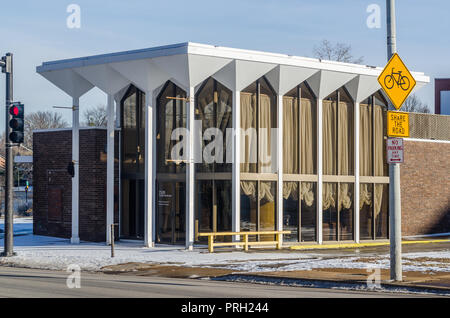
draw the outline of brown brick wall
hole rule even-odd
[[[411,235],[433,234],[450,232],[450,143],[431,142],[404,140],[405,148],[405,161],[401,166],[401,186],[402,208],[402,234],[406,236]]]
[[[39,132],[34,133],[33,158],[34,198],[33,202],[34,224],[33,233],[39,235],[46,235],[67,238],[71,238],[71,193],[72,189],[71,178],[67,172],[67,166],[71,159],[72,154],[71,147],[72,134],[70,130],[55,130],[57,131]],[[104,153],[106,144],[106,129],[80,129],[80,173],[79,232],[80,240],[93,241],[105,241],[106,233],[106,157]],[[118,223],[118,149],[116,141],[115,190],[115,222]]]

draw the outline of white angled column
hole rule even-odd
[[[277,127],[277,149],[276,147],[277,155],[278,177],[277,202],[278,200],[277,209],[277,230],[283,230],[283,96],[278,94],[278,109],[277,116],[278,122]]]
[[[194,244],[194,221],[195,217],[194,208],[194,193],[195,189],[194,180],[194,170],[195,166],[194,159],[194,132],[195,110],[195,94],[194,87],[190,87],[188,93],[189,97],[189,101],[187,105],[187,113],[188,117],[187,124],[187,128],[189,133],[188,150],[188,161],[186,165],[186,249],[193,250]]]
[[[72,129],[72,161],[74,164],[74,176],[72,179],[72,227],[71,244],[77,244],[80,242],[79,235],[79,97],[73,97]]]
[[[156,185],[157,163],[157,142],[156,138],[157,124],[157,101],[156,96],[152,96],[152,155],[152,187],[156,187],[152,191],[152,199],[151,203],[153,211],[152,216],[152,240],[154,245],[156,241],[156,220],[157,208],[156,201],[157,203],[156,190],[157,192]]]
[[[115,112],[114,107],[114,97],[112,94],[108,94],[107,101],[107,181],[106,190],[107,194],[106,199],[106,233],[107,235],[106,240],[107,244],[111,244],[111,224],[114,223],[114,129],[115,125],[114,116]]]
[[[232,232],[240,232],[240,170],[241,142],[240,137],[241,139],[240,108],[240,91],[234,90],[232,94],[233,94],[233,99],[232,126],[234,131],[232,147],[233,151],[232,176]],[[233,238],[233,240],[238,241],[239,240],[239,236]]]
[[[359,136],[360,127],[359,123],[360,113],[360,104],[355,102],[354,119],[354,163],[355,161],[354,170],[355,177],[354,192],[354,218],[355,222],[354,223],[355,239],[356,243],[360,243],[360,211],[359,207],[360,197],[360,169],[359,154],[360,150],[359,143]]]
[[[317,239],[319,244],[323,244],[323,214],[322,210],[323,204],[323,142],[323,128],[322,130],[323,122],[322,118],[323,116],[323,100],[318,98],[317,103],[317,171],[318,175],[317,194]]]
[[[154,108],[152,104],[153,98],[151,91],[145,91],[145,113],[146,117],[145,124],[145,238],[144,242],[146,247],[154,247],[153,234],[153,213],[154,215],[153,206],[153,158],[152,154],[153,150],[153,112]]]

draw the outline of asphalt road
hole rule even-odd
[[[65,272],[6,267],[0,266],[0,297],[36,297],[40,298],[55,297],[81,297],[85,298],[96,297],[126,297],[139,298],[143,297],[156,298],[186,298],[190,297],[201,298],[267,298],[278,297],[282,298],[321,297],[345,298],[378,297],[424,297],[420,295],[411,295],[375,292],[339,290],[280,286],[242,283],[224,282],[194,279],[182,279],[105,274],[101,273],[81,273],[80,288],[68,288],[66,284],[67,279],[70,274]]]

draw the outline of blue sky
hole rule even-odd
[[[386,62],[385,0],[277,0],[173,0],[167,1],[145,0],[70,0],[17,0],[2,3],[0,14],[0,53],[13,52],[15,65],[14,98],[26,103],[26,112],[41,110],[53,110],[52,105],[70,105],[72,99],[35,72],[35,68],[45,61],[150,47],[189,41],[224,46],[311,57],[313,49],[323,39],[350,44],[356,57],[363,56],[365,64],[383,66]],[[397,51],[410,69],[424,72],[432,78],[430,84],[416,92],[418,96],[434,110],[434,78],[450,77],[450,18],[450,0],[397,0]],[[69,29],[66,25],[67,14],[66,9],[71,2],[81,6],[81,29]],[[106,103],[106,95],[95,89],[81,98],[81,112],[88,107]],[[381,28],[368,29],[366,22],[368,15],[366,8],[371,4],[378,4],[381,8]],[[4,76],[0,75],[0,106],[4,103]],[[71,123],[71,112],[62,110],[63,117]],[[0,120],[0,130],[4,129],[4,120]]]

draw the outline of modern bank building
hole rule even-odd
[[[48,62],[37,67],[37,72],[67,94],[73,106],[73,128],[34,131],[34,234],[70,238],[73,243],[81,241],[110,241],[111,223],[117,239],[141,240],[146,247],[164,244],[182,245],[189,249],[207,241],[197,234],[206,232],[288,230],[292,232],[283,236],[283,246],[337,242],[359,242],[389,239],[389,175],[386,160],[386,113],[389,103],[376,80],[383,68],[294,56],[190,43]],[[450,115],[410,114],[410,137],[404,139],[405,161],[401,166],[402,230],[404,236],[450,233]],[[79,111],[83,109],[82,96],[95,87],[104,92],[108,121],[107,128],[79,128]],[[419,72],[412,72],[419,88],[431,82],[429,77]],[[253,235],[249,239],[255,241],[274,240],[268,235]],[[68,174],[67,167],[73,161],[74,175]]]

